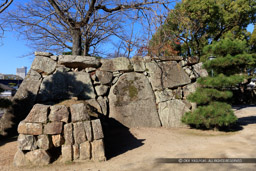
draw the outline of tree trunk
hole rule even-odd
[[[81,36],[81,32],[80,28],[76,28],[72,29],[72,44],[73,42],[72,49],[72,55],[81,55],[82,53],[82,49]]]
[[[89,45],[87,42],[85,42],[84,51],[83,55],[86,56],[90,56],[89,53],[90,46]]]

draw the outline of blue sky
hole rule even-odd
[[[1,42],[0,49],[0,56],[1,60],[0,65],[0,73],[5,74],[16,74],[16,68],[21,68],[19,67],[26,66],[29,70],[34,58],[32,56],[33,50],[26,45],[30,42],[26,42],[28,41],[22,39],[18,39],[18,35],[14,32],[5,32],[4,36],[0,42]],[[253,30],[253,25],[249,25],[248,27],[248,31],[252,32]],[[30,57],[25,55],[30,54]],[[11,6],[14,5],[13,3]],[[24,57],[21,56],[26,56]]]

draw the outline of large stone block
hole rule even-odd
[[[37,145],[35,137],[32,135],[27,135],[19,134],[18,139],[18,148],[21,150],[35,150],[37,147]]]
[[[22,121],[22,122],[19,123],[18,128],[18,133],[22,134],[31,135],[41,135],[43,132],[43,127],[41,123],[26,123]]]
[[[128,127],[159,127],[161,126],[155,103],[155,98],[150,84],[148,80],[145,75],[137,73],[126,73],[121,76],[118,81],[115,85],[111,87],[110,92],[108,97],[109,101],[110,112],[109,117],[113,118],[122,124]]]
[[[37,123],[45,123],[47,122],[47,118],[49,111],[49,106],[47,105],[39,104],[35,104],[30,112],[27,117],[26,117],[24,121],[26,122]]]
[[[42,56],[49,57],[53,55],[52,53],[46,52],[40,52],[36,51],[35,54],[35,56]]]
[[[62,129],[63,123],[61,122],[50,122],[52,123],[47,123],[44,127],[44,134],[53,135],[57,134],[61,134],[62,133]]]
[[[101,59],[102,67],[101,65],[100,70],[105,71],[132,71],[133,69],[133,67],[130,62],[128,58],[124,57],[117,57],[119,58],[109,59]]]
[[[49,116],[49,120],[53,122],[54,121],[60,122],[64,122],[67,123],[69,119],[69,112],[66,106],[64,105],[55,105],[50,107],[51,111]]]
[[[159,112],[160,119],[163,127],[171,128],[172,127],[183,127],[184,125],[183,123],[182,125],[181,119],[182,117],[185,113],[186,112],[190,111],[187,105],[181,100],[170,100],[172,101],[163,102],[158,104]]]
[[[101,124],[100,119],[95,119],[97,120],[93,120],[91,121],[93,133],[93,139],[96,140],[104,138],[103,132]]]
[[[39,73],[40,73],[48,75],[54,72],[56,68],[56,62],[50,58],[46,57],[38,56],[36,56],[31,66],[31,68]]]
[[[175,97],[173,93],[173,90],[167,89],[166,89],[162,91],[156,91],[154,92],[156,97],[156,102],[157,104],[161,102],[164,102],[174,99]]]
[[[73,133],[73,124],[71,123],[67,124],[65,124],[64,127],[64,133],[65,145],[70,145],[74,144]]]
[[[68,162],[69,162],[73,160],[73,149],[72,145],[62,145],[61,150],[62,155],[61,158],[61,162],[65,162],[63,163]]]
[[[131,59],[131,63],[133,64],[134,71],[137,72],[144,72],[146,70],[144,60],[142,57],[134,57]]]
[[[60,55],[58,56],[59,60],[59,64],[64,65],[67,67],[72,68],[78,68],[79,70],[84,69],[89,67],[93,67],[96,68],[100,66],[100,62],[97,58],[88,56],[83,56],[67,55]]]
[[[102,85],[103,84],[110,84],[113,78],[113,73],[105,71],[97,70],[96,72],[96,76]]]
[[[206,71],[203,67],[203,63],[201,62],[195,65],[193,65],[193,69],[194,73],[196,76],[197,77],[207,77],[208,75],[207,69]]]
[[[84,121],[86,122],[82,122],[84,123],[84,127],[86,135],[87,140],[91,142],[93,140],[92,129],[91,121]]]
[[[148,72],[150,75],[149,79],[152,85],[154,91],[155,90],[162,90],[168,88],[173,88],[185,85],[190,83],[191,81],[189,77],[183,69],[177,62],[173,61],[169,61],[167,62],[159,62],[161,63],[152,62],[146,63],[146,67],[148,70]]]
[[[74,123],[73,126],[74,132],[73,130],[74,140],[75,144],[80,144],[86,141],[87,140],[85,131],[84,127],[84,123],[82,122],[76,122],[78,123]]]
[[[81,144],[80,145],[80,159],[83,160],[90,160],[91,156],[91,146],[89,142],[87,141]]]
[[[95,161],[105,161],[106,159],[105,157],[104,144],[102,139],[98,140],[94,140],[92,143],[92,159]]]
[[[53,74],[45,78],[44,78],[39,91],[37,100],[42,102],[49,101],[56,101],[65,99],[69,99],[73,97],[77,97],[80,99],[93,99],[96,97],[89,73],[83,72],[62,72],[58,71]]]
[[[47,150],[51,148],[52,144],[48,135],[39,135],[38,138],[37,143],[37,147],[38,145],[39,149],[42,149]]]
[[[26,158],[34,165],[48,165],[50,162],[50,157],[46,151],[41,149],[36,150],[32,151],[31,151],[25,154]]]
[[[72,120],[71,118],[72,122],[82,121],[89,120],[90,120],[90,117],[87,110],[86,105],[87,104],[81,103],[77,103],[79,104],[75,104],[71,105],[70,109],[71,111],[71,116]]]
[[[26,166],[30,165],[30,164],[29,160],[25,157],[25,155],[22,151],[18,149],[18,150],[15,154],[13,162],[14,166],[19,166],[17,167],[22,166]]]

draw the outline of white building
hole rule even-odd
[[[22,66],[24,67],[20,68],[17,68],[16,71],[16,75],[17,75],[23,78],[24,79],[27,74],[27,67]]]

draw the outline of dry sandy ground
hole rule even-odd
[[[109,170],[113,171],[126,170],[179,170],[183,170],[190,171],[194,170],[198,171],[211,170],[221,171],[232,170],[239,170],[252,171],[256,170],[256,163],[252,164],[243,163],[241,164],[172,164],[155,163],[155,158],[238,158],[256,158],[256,107],[247,107],[243,108],[237,108],[236,115],[240,118],[239,121],[242,129],[234,132],[224,132],[206,131],[194,130],[186,128],[180,129],[150,128],[145,128],[113,130],[105,135],[112,138],[106,138],[107,154],[109,159],[105,162],[90,162],[84,163],[80,162],[74,163],[62,164],[55,162],[49,166],[41,167],[33,167],[17,168],[12,165],[12,160],[17,148],[17,142],[13,139],[4,142],[0,142],[0,170],[48,170],[63,171],[70,170],[75,171],[86,170],[90,171],[95,170]]]

